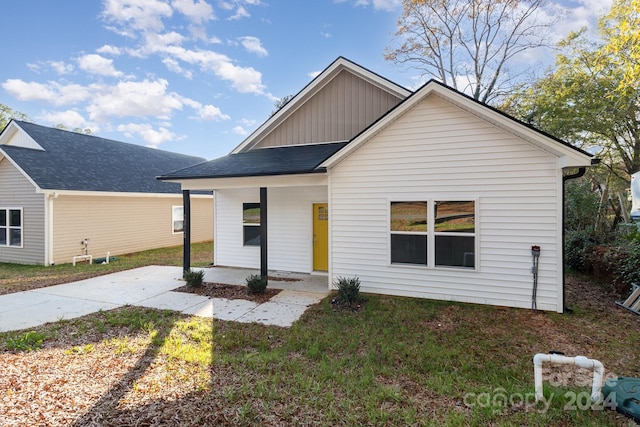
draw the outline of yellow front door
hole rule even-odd
[[[328,206],[325,202],[325,204],[313,204],[313,271],[328,271],[328,223],[329,221]]]

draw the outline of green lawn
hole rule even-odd
[[[72,281],[80,280],[99,275],[150,265],[173,265],[182,266],[183,246],[157,249],[131,254],[117,256],[117,260],[107,265],[79,263],[74,266],[70,264],[63,264],[51,266],[33,266],[14,264],[0,263],[0,295],[15,292]],[[191,262],[193,267],[202,267],[211,264],[213,258],[212,253],[212,242],[191,244]]]
[[[61,360],[66,363],[55,371],[63,371],[71,361],[78,372],[90,365],[99,372],[108,368],[107,375],[96,374],[96,383],[123,364],[131,364],[118,383],[107,387],[99,400],[95,400],[74,419],[82,418],[76,425],[89,425],[91,420],[102,419],[104,425],[290,425],[431,425],[624,426],[629,420],[612,411],[586,408],[591,384],[578,384],[574,371],[557,371],[544,386],[549,405],[533,405],[533,354],[561,349],[568,355],[582,354],[602,361],[609,375],[640,376],[638,317],[615,306],[598,286],[581,277],[569,283],[579,288],[571,296],[575,314],[537,313],[526,310],[393,297],[368,295],[362,312],[334,311],[329,298],[309,310],[291,329],[189,317],[166,311],[126,308],[49,325],[36,329],[43,341],[35,352],[17,353],[8,349],[26,335],[22,332],[0,334],[0,363],[7,366],[25,358],[25,373],[36,379],[41,359],[49,373]],[[15,386],[0,405],[16,404],[24,391]],[[72,408],[65,393],[56,393],[57,405]],[[84,399],[84,387],[74,399]],[[64,387],[51,380],[47,387]]]

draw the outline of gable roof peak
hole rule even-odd
[[[262,139],[261,138],[268,134],[289,117],[299,108],[333,80],[339,74],[345,70],[391,94],[400,99],[404,99],[409,96],[412,92],[400,85],[340,55],[328,66],[315,77],[301,90],[295,95],[281,108],[273,114],[231,152],[233,154],[249,150]]]

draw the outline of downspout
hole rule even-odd
[[[566,276],[565,272],[566,258],[565,248],[566,234],[566,227],[565,223],[566,211],[566,182],[573,179],[577,179],[585,175],[586,171],[586,167],[580,167],[576,173],[567,175],[563,175],[562,196],[562,249],[562,294],[562,313],[573,313],[573,309],[566,306]]]
[[[54,223],[53,219],[54,213],[54,199],[57,199],[59,195],[56,191],[52,193],[45,193],[45,199],[46,203],[45,210],[45,266],[54,265],[54,238],[53,234],[54,230]]]

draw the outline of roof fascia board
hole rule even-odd
[[[239,145],[231,151],[231,154],[236,154],[250,148],[257,143],[257,139],[273,130],[288,117],[301,107],[314,95],[333,80],[342,70],[346,69],[377,86],[403,99],[410,95],[411,91],[384,78],[377,74],[342,57],[339,57],[291,99],[288,103],[275,113]]]
[[[252,177],[218,178],[204,178],[184,179],[166,180],[166,182],[171,182],[180,183],[183,190],[213,190],[243,188],[272,187],[291,187],[314,186],[324,186],[328,184],[327,173],[314,173],[312,174],[279,175]]]
[[[428,96],[434,94],[485,121],[504,130],[537,147],[559,158],[561,167],[585,166],[590,165],[592,156],[577,148],[568,146],[537,130],[529,127],[508,116],[477,102],[458,92],[434,81],[430,81],[383,117],[359,134],[346,146],[324,162],[319,167],[331,168],[340,163],[364,143],[380,132]]]
[[[152,193],[130,192],[111,192],[89,191],[56,190],[52,189],[38,190],[38,192],[48,195],[90,197],[115,197],[148,198],[181,198],[183,197],[182,193]],[[212,198],[212,195],[200,194],[193,194],[189,197],[196,198]]]

